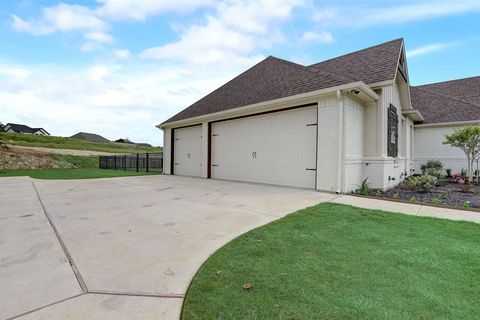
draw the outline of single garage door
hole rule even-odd
[[[311,106],[231,120],[212,123],[211,140],[211,178],[253,182],[308,188],[315,188],[316,182],[317,111],[317,106]]]
[[[174,166],[174,174],[179,175],[200,177],[202,173],[202,125],[196,126],[174,129],[173,133],[174,143],[174,154],[173,158]]]

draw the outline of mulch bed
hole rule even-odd
[[[440,181],[440,185],[436,186],[431,192],[423,192],[410,190],[405,185],[401,184],[394,188],[382,193],[382,197],[404,200],[410,201],[411,197],[415,197],[417,203],[423,203],[432,204],[432,199],[436,198],[440,201],[439,204],[453,206],[457,206],[463,208],[466,201],[470,201],[470,208],[480,208],[480,185],[476,185],[468,192],[464,192],[462,186],[458,184],[449,182],[448,180]],[[368,196],[376,196],[376,191],[371,191]]]

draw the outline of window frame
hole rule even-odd
[[[393,105],[391,103],[388,109],[387,120],[387,156],[395,158],[398,157],[399,141],[399,123],[398,125],[399,116],[398,118],[397,108]],[[395,142],[392,142],[392,129],[394,129],[395,138]]]

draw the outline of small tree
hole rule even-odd
[[[480,158],[480,126],[468,126],[461,129],[456,129],[453,133],[449,135],[445,135],[445,140],[443,143],[459,148],[466,154],[468,167],[467,168],[468,177],[469,181],[473,181],[474,171],[474,164],[476,160]]]

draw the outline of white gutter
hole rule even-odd
[[[258,111],[257,109],[273,107],[277,104],[292,102],[304,99],[313,98],[322,95],[331,94],[337,91],[349,91],[356,89],[365,94],[370,101],[377,101],[379,97],[370,87],[363,82],[360,81],[328,88],[322,89],[278,99],[258,103],[223,111],[203,115],[171,122],[160,124],[155,127],[161,129],[169,127],[175,127],[199,123],[206,121],[218,120],[223,118],[227,118],[239,115],[247,114],[252,111]]]
[[[424,121],[424,117],[423,116],[420,112],[421,111],[415,110],[404,110],[406,111],[402,111],[402,115],[403,115],[408,117],[414,121]]]
[[[467,121],[447,122],[438,123],[420,124],[414,125],[415,128],[439,127],[453,126],[457,126],[476,125],[480,125],[480,120],[471,120]]]

